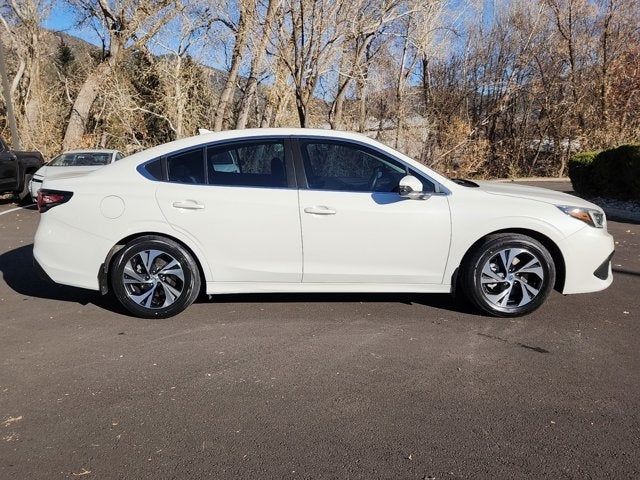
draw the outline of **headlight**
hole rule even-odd
[[[596,228],[603,228],[605,221],[605,215],[599,210],[580,207],[568,206],[556,206],[566,214]]]

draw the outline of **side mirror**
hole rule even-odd
[[[401,197],[410,199],[423,200],[429,198],[429,194],[423,193],[423,185],[421,181],[413,175],[407,175],[401,179],[399,183],[399,193]]]

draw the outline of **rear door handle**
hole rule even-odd
[[[183,201],[179,201],[172,204],[174,208],[180,209],[195,210],[200,210],[205,208],[205,205],[204,205],[192,200],[185,200]]]
[[[328,207],[323,205],[318,205],[320,206],[305,207],[304,212],[309,214],[316,215],[335,215],[336,211]]]

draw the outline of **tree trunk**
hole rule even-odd
[[[280,6],[281,0],[269,0],[269,2],[265,18],[262,36],[258,45],[257,45],[251,62],[250,73],[241,104],[236,125],[236,129],[242,129],[246,127],[248,121],[249,111],[256,95],[258,80],[258,76],[260,73],[266,52],[272,26]]]
[[[221,131],[224,126],[224,122],[227,112],[228,106],[233,97],[239,70],[242,62],[244,52],[247,45],[248,39],[247,31],[249,23],[247,17],[249,11],[243,9],[240,13],[240,18],[234,47],[232,55],[232,64],[223,89],[215,114],[213,126],[213,131]]]
[[[92,107],[97,97],[101,87],[105,79],[111,72],[113,64],[113,57],[110,57],[104,61],[87,77],[80,90],[73,104],[69,118],[63,141],[63,149],[68,150],[79,146],[84,135],[88,118]]]

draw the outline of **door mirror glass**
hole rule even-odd
[[[419,179],[412,175],[406,175],[400,180],[398,190],[401,197],[413,199],[423,199],[428,198],[429,195],[423,192],[423,184]]]

